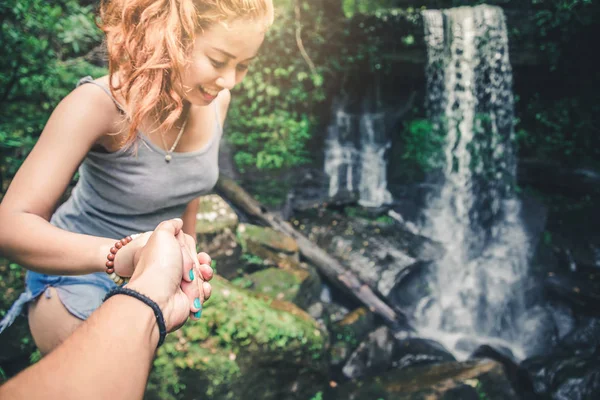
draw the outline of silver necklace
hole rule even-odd
[[[166,152],[165,158],[165,162],[168,163],[172,160],[172,153],[175,149],[179,142],[182,136],[188,120],[186,117],[186,119],[183,123],[175,140],[173,144],[170,149],[167,149],[167,145],[163,134],[160,135]]]

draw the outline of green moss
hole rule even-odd
[[[278,397],[276,384],[278,380],[286,381],[284,376],[276,377],[280,363],[294,369],[298,375],[304,366],[308,375],[315,373],[312,361],[323,359],[328,336],[319,329],[314,320],[308,318],[295,306],[255,296],[244,290],[236,287],[222,278],[216,277],[213,281],[213,297],[206,303],[201,320],[197,322],[190,321],[176,333],[170,335],[158,353],[149,387],[150,397],[169,400],[183,398],[190,395],[206,398],[237,398],[254,385],[263,384],[267,392],[272,393],[272,397],[265,395],[265,399]],[[273,385],[269,386],[269,379],[273,380]]]

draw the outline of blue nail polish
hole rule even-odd
[[[195,314],[194,312],[194,317],[196,318],[200,318],[202,314],[202,310],[197,311]]]
[[[194,279],[194,273],[193,269],[190,269],[189,273],[189,277],[192,282]]]
[[[201,308],[201,304],[199,298],[196,298],[194,301],[194,307],[197,308]]]

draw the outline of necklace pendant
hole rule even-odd
[[[165,162],[168,163],[171,161],[172,157],[170,154],[167,154],[165,157]]]

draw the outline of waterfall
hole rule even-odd
[[[414,313],[415,325],[421,335],[439,340],[460,359],[466,357],[479,345],[485,343],[511,349],[516,357],[523,358],[526,352],[520,342],[519,316],[524,312],[523,293],[518,289],[526,273],[529,253],[528,239],[520,219],[520,203],[513,193],[516,170],[516,161],[512,142],[514,138],[513,115],[512,71],[509,60],[507,32],[504,14],[499,7],[483,6],[423,11],[428,60],[427,65],[427,109],[435,129],[446,136],[444,180],[439,191],[430,198],[424,214],[422,233],[443,243],[447,251],[446,255],[434,265],[430,293],[420,301]]]
[[[334,108],[334,116],[328,128],[325,155],[325,171],[329,178],[329,196],[334,197],[339,193],[345,191],[358,194],[359,204],[365,207],[378,207],[392,202],[392,197],[387,188],[387,164],[384,155],[390,144],[386,136],[385,121],[385,114],[381,112],[364,112],[360,114],[352,114],[346,111],[342,104],[336,104]]]

